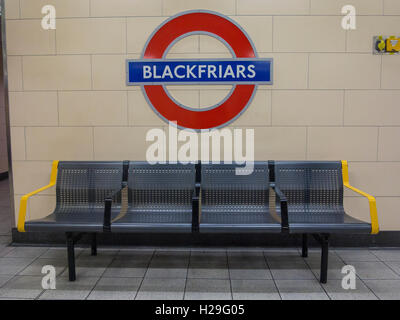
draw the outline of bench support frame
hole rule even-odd
[[[307,234],[303,234],[302,237],[302,257],[308,257],[308,236]]]
[[[76,234],[72,232],[66,232],[66,239],[68,258],[68,263],[69,281],[75,281],[76,279],[75,257],[75,253],[74,250],[75,244],[79,241],[83,234],[82,233]],[[94,232],[92,240],[95,239],[95,256],[97,253],[96,235]],[[93,254],[93,241],[92,243],[92,256]]]
[[[321,246],[321,261],[320,278],[320,282],[323,283],[327,283],[328,264],[329,248],[329,234],[313,234],[313,235],[316,240]]]

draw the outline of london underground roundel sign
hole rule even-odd
[[[140,85],[148,102],[159,116],[167,121],[176,122],[178,127],[200,130],[221,127],[231,122],[243,113],[249,104],[256,91],[258,84],[272,84],[272,59],[263,59],[257,58],[257,53],[248,35],[231,19],[218,13],[207,11],[192,11],[179,14],[167,20],[158,27],[147,41],[141,59],[137,60],[127,60],[127,85]],[[224,43],[230,49],[233,59],[207,59],[177,60],[165,59],[169,49],[178,41],[188,35],[205,34],[216,38]],[[174,84],[184,85],[189,84],[232,84],[233,88],[227,98],[216,105],[205,109],[194,109],[180,104],[171,97],[165,86]]]

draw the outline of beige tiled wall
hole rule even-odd
[[[255,128],[256,159],[318,159],[327,160],[346,159],[350,161],[350,179],[354,185],[377,196],[380,223],[383,230],[400,230],[400,95],[400,56],[372,56],[372,36],[382,34],[400,34],[400,0],[394,0],[112,0],[6,0],[8,63],[10,98],[10,112],[16,211],[21,196],[47,183],[50,175],[51,160],[101,160],[144,159],[147,146],[145,138],[148,129],[156,127],[166,129],[166,125],[149,107],[139,88],[125,86],[125,59],[139,57],[149,36],[160,23],[169,17],[185,10],[203,9],[214,10],[227,15],[239,23],[252,39],[260,57],[274,57],[274,85],[261,86],[247,111],[228,128]],[[227,48],[213,38],[193,35],[177,43],[170,51],[168,58],[215,58],[230,57]],[[182,103],[198,109],[219,102],[230,91],[230,86],[169,86],[170,94]],[[44,217],[54,205],[54,189],[31,200],[27,218]],[[370,219],[365,199],[346,191],[346,206],[354,217]],[[41,28],[41,7],[48,4],[55,5],[58,18],[56,31],[46,31]],[[342,5],[355,5],[357,12],[357,29],[345,31],[341,27]]]

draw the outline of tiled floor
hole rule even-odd
[[[76,248],[77,278],[76,282],[68,282],[66,255],[66,248],[9,247],[2,243],[0,247],[0,299],[138,299],[205,299],[209,300],[218,299],[361,299],[400,299],[400,250],[390,249],[371,250],[365,249],[331,249],[329,279],[327,284],[321,285],[318,280],[319,272],[319,250],[311,248],[309,258],[301,258],[299,249],[263,249],[259,248],[239,249],[200,249],[176,248],[172,249],[150,248],[99,248],[97,256],[91,256],[89,248]],[[342,278],[341,267],[347,264],[354,266],[357,272],[356,290],[344,290],[341,285]],[[42,278],[41,270],[44,265],[53,265],[56,269],[56,290],[43,290],[41,286]]]
[[[253,248],[243,249],[223,248],[219,249],[179,248],[99,248],[97,256],[91,256],[88,248],[76,248],[77,281],[69,283],[65,248],[23,247],[9,247],[11,225],[8,201],[3,199],[8,195],[8,182],[0,181],[0,299],[163,299],[272,299],[400,299],[400,249],[331,249],[329,260],[328,284],[319,284],[320,250],[311,249],[308,258],[301,258],[299,249],[279,249]],[[341,270],[344,265],[353,265],[357,271],[356,290],[344,290],[341,284],[343,276]],[[53,265],[56,269],[56,290],[43,290],[41,284],[43,275],[41,271],[44,265]]]

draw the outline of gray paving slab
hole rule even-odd
[[[185,285],[186,279],[159,279],[145,278],[142,283],[135,299],[138,300],[182,300],[184,295]]]

